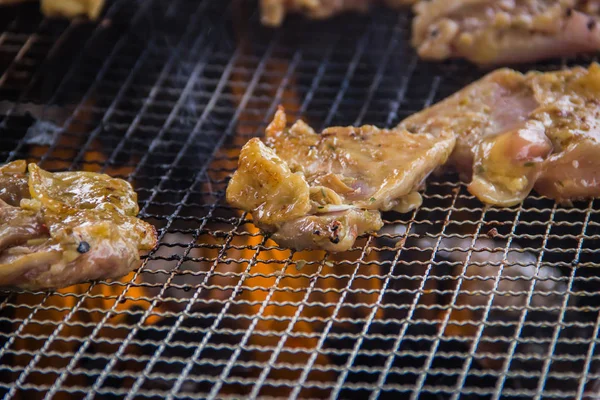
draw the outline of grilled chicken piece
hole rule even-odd
[[[156,243],[156,232],[153,226],[136,218],[138,211],[137,196],[128,182],[101,174],[86,172],[72,172],[50,173],[33,164],[26,165],[24,161],[17,161],[0,168],[0,184],[9,183],[3,190],[0,200],[0,214],[2,221],[0,228],[0,288],[53,289],[97,279],[118,278],[124,276],[139,264],[140,251],[152,249]],[[23,181],[27,184],[28,192],[24,194],[22,185]]]
[[[529,62],[548,58],[572,55],[600,50],[600,34],[599,19],[600,0],[431,0],[418,2],[414,7],[416,16],[413,22],[413,44],[422,58],[432,60],[441,60],[451,58],[465,58],[475,63],[484,65]]]
[[[465,180],[471,181],[468,190],[482,201],[493,205],[510,206],[520,203],[533,188],[540,194],[564,203],[574,200],[600,196],[600,132],[598,128],[600,113],[600,65],[593,63],[589,69],[578,67],[564,71],[543,73],[531,72],[525,75],[509,69],[497,70],[437,104],[404,120],[399,127],[417,133],[454,132],[457,136],[456,147],[447,165],[457,170]]]
[[[513,337],[524,309],[528,308],[528,315],[537,319],[556,322],[567,286],[560,273],[556,268],[547,266],[536,267],[537,259],[535,255],[524,251],[514,243],[507,251],[507,243],[478,237],[474,244],[472,238],[447,237],[440,241],[436,257],[454,262],[452,275],[461,278],[451,281],[455,287],[445,289],[458,294],[446,317],[448,322],[443,333],[448,336],[469,338],[475,340],[478,336],[479,327],[485,323],[476,351],[480,354],[477,358],[479,363],[485,368],[498,369],[502,367],[504,360],[498,357],[486,357],[480,355],[490,354],[498,356],[507,354],[510,345],[510,341],[497,339]],[[425,238],[419,240],[421,248],[434,247],[437,239]],[[520,350],[526,353],[535,353],[534,349],[521,346]],[[541,328],[537,335],[541,336]]]
[[[270,26],[279,26],[283,21],[287,13],[302,13],[314,19],[324,19],[345,11],[365,12],[373,5],[383,3],[392,7],[397,7],[412,4],[417,0],[261,0],[261,20],[263,24]]]
[[[241,151],[238,167],[227,188],[227,200],[232,205],[252,213],[255,224],[265,231],[273,234],[272,238],[281,245],[299,250],[306,249],[321,249],[338,252],[350,249],[359,235],[381,229],[382,223],[379,211],[396,210],[404,213],[419,206],[422,199],[417,190],[431,171],[446,161],[454,145],[454,135],[438,132],[437,136],[427,134],[413,135],[401,129],[383,130],[370,126],[329,128],[319,134],[300,120],[288,129],[284,111],[280,108],[266,132],[266,145],[257,138],[251,139]]]
[[[547,136],[552,143],[554,151],[542,164],[540,175],[534,187],[538,193],[565,203],[576,200],[600,197],[600,65],[595,63],[587,69],[580,67],[555,73],[529,73],[531,85],[540,106],[531,117],[544,122]]]

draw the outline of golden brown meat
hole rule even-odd
[[[589,69],[578,67],[569,70],[545,73],[531,72],[525,75],[509,69],[497,70],[437,104],[404,120],[399,127],[417,133],[454,132],[457,136],[457,144],[448,164],[459,172],[465,180],[470,181],[469,191],[485,203],[502,206],[510,206],[520,203],[533,188],[539,193],[562,202],[600,196],[600,133],[599,128],[600,65],[592,64]]]
[[[323,249],[335,252],[350,250],[358,235],[380,229],[382,225],[379,210],[407,212],[419,206],[422,199],[417,191],[427,176],[437,167],[445,162],[454,145],[454,136],[440,131],[437,136],[427,134],[413,135],[401,129],[383,130],[370,126],[329,128],[319,134],[302,121],[298,121],[291,127],[287,128],[285,114],[281,108],[267,129],[265,144],[255,137],[242,148],[238,166],[227,188],[227,199],[230,204],[250,212],[257,226],[273,234],[273,239],[281,245],[297,249]]]
[[[0,168],[0,182],[19,183],[11,186],[0,199],[0,214],[3,218],[0,228],[0,288],[53,289],[93,280],[122,277],[138,266],[140,258],[140,251],[152,249],[156,243],[156,233],[153,226],[136,218],[138,212],[137,195],[126,181],[91,172],[72,172],[50,173],[33,164],[26,165],[24,161],[17,161]],[[23,193],[22,181],[27,181],[28,193]]]
[[[449,58],[464,58],[479,64],[500,64],[535,61],[548,58],[572,55],[600,50],[600,36],[599,17],[600,1],[596,0],[433,0],[418,2],[414,7],[416,16],[413,22],[413,44],[422,58],[433,60],[441,60]]]
[[[263,24],[271,26],[279,26],[283,21],[287,13],[302,13],[314,19],[324,19],[340,13],[349,11],[364,12],[374,5],[383,3],[391,7],[399,7],[412,4],[417,0],[261,0],[260,4],[261,8],[261,20]]]

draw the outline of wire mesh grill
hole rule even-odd
[[[351,252],[333,255],[322,252],[290,252],[261,235],[248,216],[224,203],[224,191],[242,145],[252,136],[260,135],[279,104],[283,104],[291,118],[302,117],[315,127],[369,123],[389,127],[486,73],[460,61],[432,65],[418,60],[409,45],[410,14],[378,10],[365,16],[347,15],[318,23],[291,17],[279,31],[261,28],[253,5],[248,2],[122,0],[109,2],[104,19],[96,24],[42,19],[34,4],[2,9],[0,18],[0,158],[4,161],[26,158],[50,170],[81,169],[106,172],[129,180],[138,191],[142,217],[159,228],[160,245],[145,258],[142,267],[121,280],[78,285],[51,293],[11,292],[0,297],[0,391],[6,399],[65,398],[324,398],[497,399],[596,398],[600,391],[597,347],[600,303],[596,270],[600,235],[600,210],[594,200],[563,207],[533,194],[518,208],[483,208],[454,177],[430,181],[421,208],[410,214],[386,213],[384,230],[359,239]],[[591,61],[579,58],[533,66],[542,70]]]

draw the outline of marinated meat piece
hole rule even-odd
[[[261,20],[263,24],[271,26],[279,26],[283,21],[287,13],[302,13],[314,19],[324,19],[340,13],[349,11],[364,12],[368,10],[370,6],[383,3],[393,7],[398,7],[414,3],[417,0],[261,0]]]
[[[543,127],[535,121],[529,121],[528,117],[537,106],[532,90],[526,83],[523,74],[503,68],[488,75],[439,103],[404,120],[399,126],[415,133],[426,132],[451,131],[457,135],[457,143],[446,167],[454,167],[465,181],[471,181],[469,191],[486,203],[508,206],[521,202],[529,193],[539,173],[539,167],[535,168],[552,150],[551,144],[546,137]]]
[[[18,205],[12,205],[0,200],[0,213],[3,217],[0,229],[0,288],[53,289],[98,279],[121,278],[139,265],[140,251],[152,249],[156,243],[156,232],[153,226],[136,218],[138,211],[137,196],[128,182],[101,174],[86,172],[72,172],[52,173],[45,171],[34,164],[28,164],[28,174],[22,169],[23,161],[18,161],[2,167],[3,171],[22,171],[21,177],[27,180],[29,193],[21,198]]]
[[[272,238],[281,245],[297,249],[323,249],[335,252],[349,250],[359,235],[380,229],[382,225],[379,211],[396,210],[404,213],[419,206],[422,199],[417,191],[430,172],[445,162],[454,145],[454,135],[439,131],[436,136],[427,134],[413,135],[401,129],[383,130],[370,126],[329,128],[319,134],[300,120],[288,129],[284,112],[281,108],[267,129],[265,144],[257,138],[251,139],[242,149],[238,166],[227,188],[227,200],[232,205],[252,213],[255,224],[265,231],[273,234]]]
[[[592,64],[589,69],[579,67],[564,71],[543,73],[531,72],[525,75],[508,69],[497,70],[437,104],[404,120],[399,127],[417,133],[454,132],[457,136],[456,147],[446,167],[456,169],[466,181],[471,181],[467,189],[482,201],[493,205],[508,206],[520,203],[533,188],[540,194],[564,203],[574,200],[600,196],[600,135],[598,130],[600,82],[600,65]]]
[[[537,61],[543,59],[596,51],[600,49],[600,40],[599,13],[600,1],[596,0],[433,0],[418,2],[414,7],[416,16],[413,22],[413,44],[422,58],[432,60],[441,60],[451,58],[464,58],[479,64],[500,64]]]

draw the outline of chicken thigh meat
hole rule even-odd
[[[414,7],[416,16],[413,22],[413,44],[421,58],[431,60],[441,60],[451,58],[465,58],[475,63],[485,65],[524,62],[532,62],[548,58],[573,55],[600,50],[600,0],[430,0],[418,2]]]
[[[280,245],[296,249],[323,249],[335,252],[349,250],[359,235],[380,229],[383,224],[379,212],[392,210],[407,212],[419,206],[422,199],[418,191],[426,177],[438,166],[444,163],[454,146],[454,135],[440,131],[436,136],[427,134],[415,135],[401,129],[385,130],[370,126],[329,128],[318,134],[301,120],[288,128],[284,111],[280,109],[267,129],[265,143],[257,138],[252,139],[242,148],[238,168],[227,187],[227,200],[232,205],[252,213],[254,223],[265,231],[273,234],[272,238]]]
[[[27,164],[22,159],[0,167],[0,214],[2,222],[0,226],[0,287],[36,290],[60,288],[97,279],[121,278],[139,265],[141,251],[152,249],[157,244],[156,232],[153,226],[137,218],[138,211],[137,196],[128,182],[92,172],[67,172],[53,173],[43,170],[35,164]]]
[[[459,172],[465,181],[470,181],[469,191],[485,203],[501,206],[510,206],[521,203],[533,188],[540,194],[563,203],[600,196],[600,133],[599,129],[600,65],[594,63],[589,68],[577,67],[562,71],[521,73],[507,69],[497,70],[435,105],[404,120],[399,127],[414,133],[433,134],[437,132],[453,132],[457,137],[456,146],[445,169],[452,168]]]

